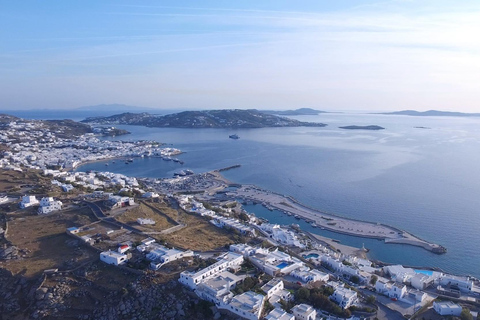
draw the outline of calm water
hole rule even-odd
[[[185,165],[154,159],[135,159],[134,163],[127,165],[120,161],[105,167],[104,162],[82,166],[81,170],[108,170],[133,176],[152,177],[171,177],[175,171],[186,168],[201,172],[241,163],[241,168],[225,172],[226,177],[236,182],[254,184],[284,194],[291,195],[311,206],[344,216],[389,224],[409,231],[420,237],[447,246],[448,254],[436,255],[419,248],[401,245],[387,245],[380,241],[336,234],[316,229],[308,230],[340,240],[345,244],[361,247],[363,242],[371,250],[370,257],[388,262],[419,266],[436,266],[453,273],[470,274],[480,277],[480,255],[476,249],[480,244],[480,196],[480,119],[436,117],[418,117],[350,114],[326,114],[318,116],[300,116],[298,120],[323,122],[329,125],[324,128],[274,128],[231,130],[217,129],[170,129],[123,126],[133,134],[120,138],[129,140],[150,139],[172,144],[186,152],[178,157],[184,161]],[[271,222],[286,223],[300,223],[296,219],[258,207],[247,208],[260,216],[267,217]],[[366,125],[379,124],[387,129],[380,131],[359,131],[338,129],[343,125]],[[241,136],[239,140],[228,139],[228,135],[235,133]],[[422,126],[430,129],[414,128]]]

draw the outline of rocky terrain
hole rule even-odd
[[[296,120],[265,113],[255,110],[211,110],[209,111],[188,111],[162,116],[153,115],[148,113],[124,113],[107,117],[93,117],[85,119],[81,122],[108,125],[114,124],[139,125],[151,127],[202,128],[251,128],[274,127],[297,127],[301,126],[320,127],[327,126],[322,123],[317,123],[303,122]]]

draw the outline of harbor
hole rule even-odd
[[[394,227],[383,224],[345,218],[316,209],[312,208],[300,203],[292,197],[282,195],[250,185],[243,185],[230,193],[229,191],[228,195],[247,202],[260,203],[270,210],[275,209],[295,218],[304,220],[315,227],[339,233],[360,237],[383,240],[387,243],[405,244],[420,247],[437,254],[441,254],[446,252],[446,248],[438,244],[428,242],[407,232]]]

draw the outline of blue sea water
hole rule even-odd
[[[480,256],[477,249],[480,243],[480,196],[480,118],[386,116],[368,114],[322,114],[318,116],[299,116],[295,119],[328,123],[328,127],[272,128],[232,130],[220,129],[185,129],[120,126],[130,131],[131,135],[114,138],[131,140],[146,139],[168,143],[186,152],[178,157],[186,163],[182,165],[157,159],[136,159],[129,166],[120,161],[105,167],[105,163],[95,163],[82,166],[80,170],[107,170],[133,176],[154,177],[171,177],[175,171],[188,168],[198,173],[241,163],[241,168],[225,172],[225,176],[235,182],[257,185],[282,194],[291,195],[306,204],[325,211],[352,218],[384,223],[406,230],[422,238],[445,246],[449,251],[443,255],[437,255],[422,249],[405,245],[385,244],[381,241],[337,234],[316,228],[278,212],[271,212],[260,206],[246,208],[259,215],[281,224],[298,223],[307,230],[339,240],[345,244],[361,247],[363,243],[370,249],[370,257],[388,262],[416,266],[438,267],[453,273],[480,276]],[[343,130],[337,127],[347,125],[372,125],[384,126],[386,130],[376,131]],[[227,137],[234,132],[241,137],[238,141]]]

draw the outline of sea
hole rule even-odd
[[[155,140],[180,149],[185,153],[178,156],[185,164],[153,158],[140,158],[127,165],[123,161],[90,163],[79,167],[79,171],[94,170],[117,172],[130,176],[159,178],[172,177],[174,172],[184,169],[190,169],[198,173],[240,164],[240,168],[224,172],[225,177],[237,183],[252,184],[281,194],[293,196],[299,201],[315,208],[345,217],[387,224],[407,231],[425,240],[443,245],[448,249],[446,254],[438,255],[417,247],[397,244],[386,244],[382,241],[339,234],[312,227],[308,224],[277,211],[270,211],[260,205],[246,205],[246,210],[275,223],[284,224],[298,223],[302,229],[338,240],[343,244],[370,249],[369,258],[418,268],[435,267],[450,273],[480,277],[480,118],[442,117],[422,117],[357,113],[325,113],[320,115],[291,117],[303,121],[327,123],[326,127],[271,128],[251,129],[198,129],[152,128],[136,126],[117,126],[132,132],[128,135],[104,139],[129,140]],[[379,125],[386,129],[377,131],[340,129],[347,125]],[[239,140],[228,139],[230,134],[238,134]]]

